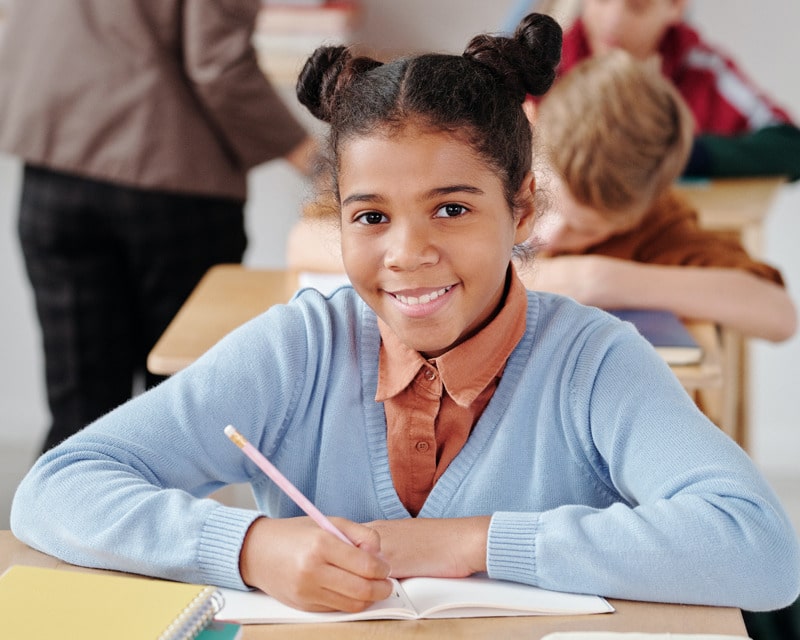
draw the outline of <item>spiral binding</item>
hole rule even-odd
[[[220,611],[224,604],[224,599],[220,591],[214,587],[208,586],[201,591],[175,620],[163,631],[157,640],[193,640],[211,621],[216,613]]]

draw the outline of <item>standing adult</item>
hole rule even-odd
[[[255,165],[283,156],[301,171],[307,171],[314,143],[260,71],[251,39],[260,0],[63,0],[11,0],[0,55],[0,150],[22,157],[24,166],[18,230],[43,336],[48,400],[53,420],[43,448],[47,449],[130,397],[137,372],[145,371],[146,355],[204,272],[216,262],[241,262],[246,245],[244,218],[247,171]],[[147,387],[160,381],[145,372]]]

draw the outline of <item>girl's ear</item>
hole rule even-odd
[[[531,126],[535,125],[538,107],[535,97],[529,94],[527,94],[525,99],[522,105],[522,108]]]
[[[519,244],[528,240],[532,233],[536,216],[535,201],[536,182],[533,172],[528,172],[524,178],[515,200],[516,204],[515,211],[515,223],[516,227],[514,244]]]

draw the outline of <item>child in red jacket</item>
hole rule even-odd
[[[787,113],[773,102],[743,74],[734,61],[706,42],[684,19],[688,0],[584,0],[578,18],[564,35],[560,73],[565,73],[583,59],[616,48],[624,49],[638,58],[659,57],[662,73],[671,80],[694,114],[696,138],[683,175],[706,176],[784,175],[793,180],[800,177],[800,131]]]

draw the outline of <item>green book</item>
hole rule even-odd
[[[214,620],[197,636],[196,640],[239,640],[242,635],[242,625],[230,622],[218,621]]]

